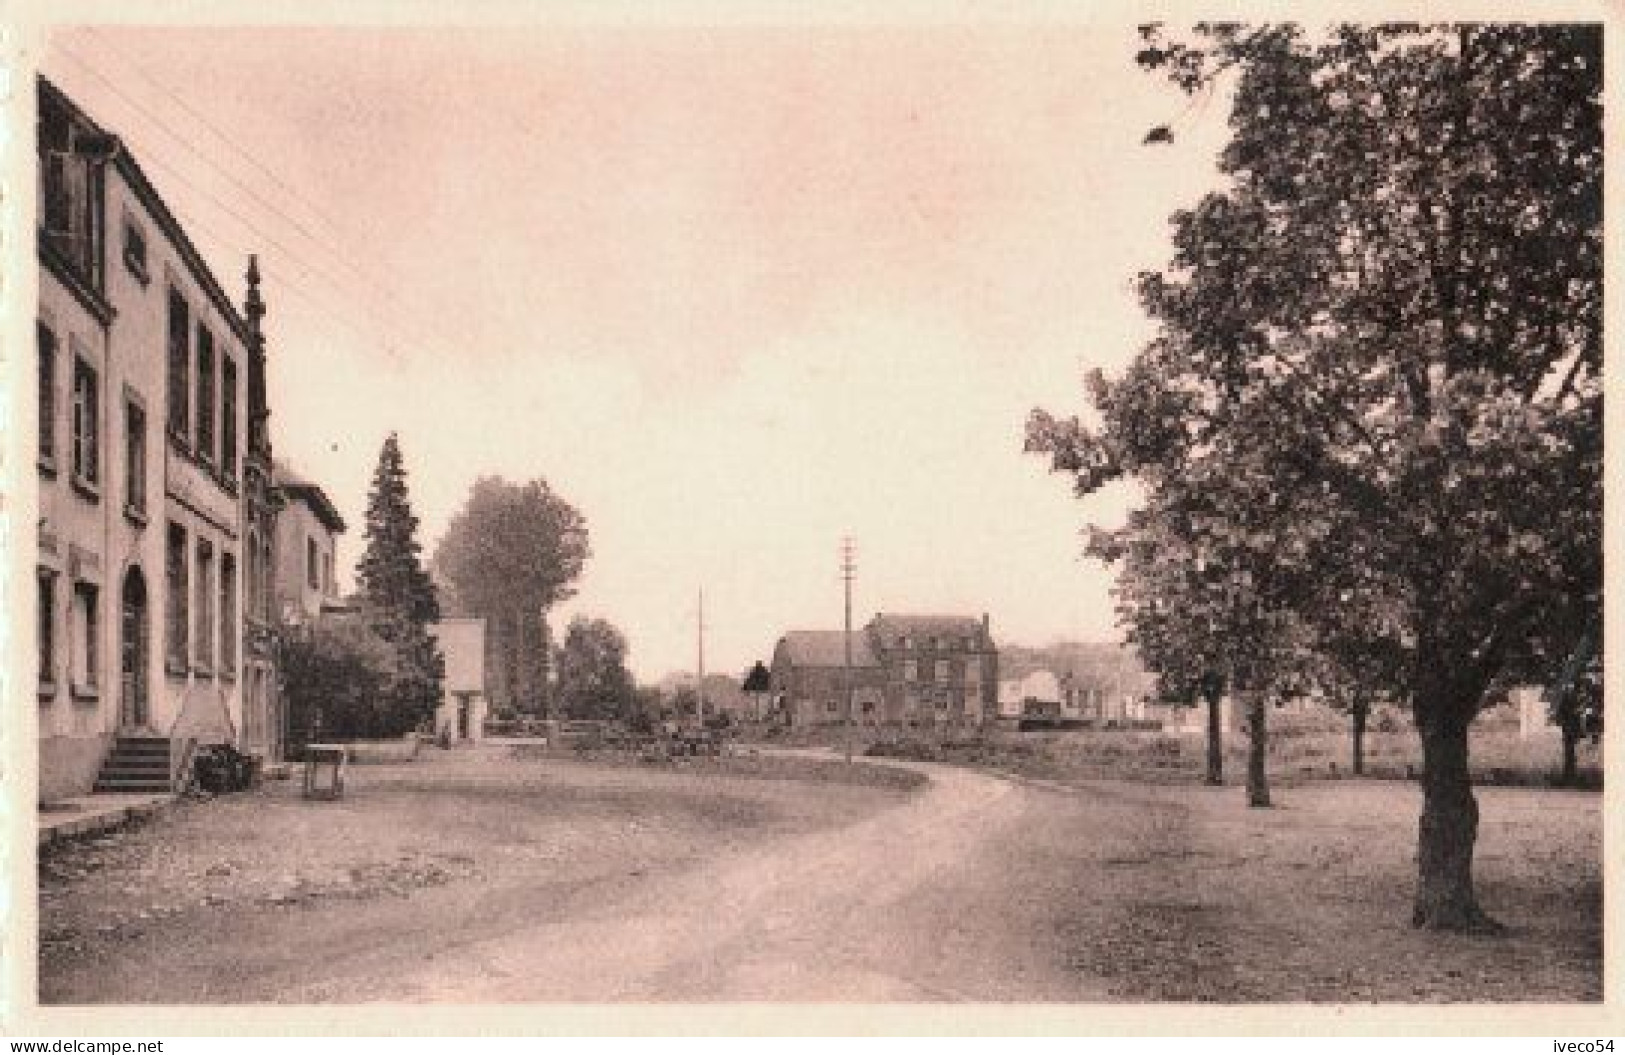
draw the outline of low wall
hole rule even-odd
[[[390,740],[353,741],[345,744],[348,752],[348,759],[351,764],[385,764],[410,762],[416,758],[421,746],[421,741],[415,733],[406,738]]]
[[[113,737],[110,733],[81,736],[50,736],[39,739],[39,776],[38,799],[43,802],[91,793],[102,763],[112,747]]]

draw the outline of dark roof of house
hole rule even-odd
[[[878,613],[869,624],[884,639],[904,635],[914,638],[937,636],[955,636],[978,635],[983,627],[981,618],[969,616],[941,615],[913,615]]]
[[[779,648],[783,649],[791,664],[804,667],[844,667],[846,634],[842,631],[789,631],[780,639]],[[855,630],[851,638],[853,667],[876,667],[881,666],[868,645],[867,636]]]
[[[342,533],[347,529],[344,521],[326,494],[320,486],[279,461],[274,464],[274,484],[286,496],[304,501],[327,528],[336,533]]]

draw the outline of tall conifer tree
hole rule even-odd
[[[369,622],[376,633],[395,648],[400,662],[400,675],[390,689],[392,711],[400,716],[400,731],[407,731],[431,715],[440,701],[444,668],[443,658],[428,626],[439,619],[439,606],[432,582],[420,559],[420,545],[417,539],[418,520],[410,506],[405,467],[396,435],[391,432],[382,447],[369,498],[365,530],[366,548],[358,566],[358,582]]]

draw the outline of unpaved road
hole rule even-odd
[[[967,884],[991,835],[1005,830],[1029,807],[1034,791],[969,770],[938,769],[923,791],[854,825],[774,841],[719,857],[666,883],[640,885],[600,908],[566,921],[518,930],[365,983],[380,999],[478,1001],[706,1000],[825,1001],[1062,1000],[1106,995],[1085,989],[1054,948],[1044,955],[1042,933],[1023,933],[997,894]]]
[[[764,779],[765,773],[671,771],[490,754],[433,756],[411,767],[359,771],[346,802],[314,808],[286,788],[189,807],[100,851],[90,845],[48,862],[43,876],[41,994],[44,1003],[278,1003],[616,1001],[1569,1001],[1601,998],[1601,811],[1597,795],[1486,788],[1478,872],[1485,901],[1513,930],[1495,941],[1414,933],[1406,924],[1417,791],[1412,785],[1361,781],[1285,789],[1273,811],[1245,810],[1240,790],[1097,783],[1068,789],[1035,786],[968,770],[926,765],[929,782],[910,791],[875,769],[854,783],[826,763],[822,779]]]

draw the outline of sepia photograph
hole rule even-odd
[[[18,31],[9,44],[10,335],[11,746],[38,812],[7,951],[35,1009],[579,1005],[1306,1007],[1604,1004],[1603,377],[1604,25],[1585,21],[1155,20],[1083,10],[1045,19],[595,17],[397,21],[49,22]],[[1117,1029],[1157,1032],[1154,1008]]]

